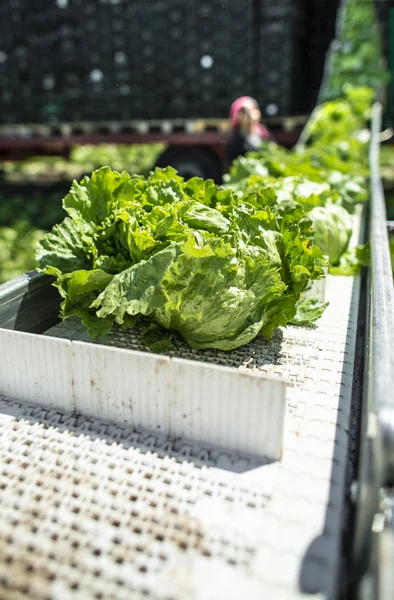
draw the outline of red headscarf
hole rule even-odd
[[[232,104],[230,110],[230,117],[232,128],[234,129],[238,126],[239,114],[240,110],[244,108],[258,108],[257,102],[251,97],[247,96],[243,96],[235,100]],[[262,139],[270,139],[271,136],[265,127],[259,123],[255,125]]]

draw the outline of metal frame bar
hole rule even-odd
[[[135,132],[102,132],[93,131],[78,134],[62,135],[34,136],[25,138],[16,136],[7,137],[0,134],[0,160],[16,160],[18,155],[24,158],[33,154],[65,154],[74,146],[89,144],[136,144],[159,143],[182,146],[203,146],[215,149],[218,155],[223,155],[228,134],[220,131],[216,132],[189,133],[185,132],[172,133],[154,132],[141,133]],[[287,147],[291,147],[297,142],[302,130],[301,125],[291,129],[270,129],[272,135],[276,142]]]
[[[379,170],[379,136],[382,118],[382,106],[377,102],[373,107],[372,126],[372,134],[369,158],[371,174],[371,202],[370,225],[371,261],[371,292],[370,315],[370,354],[369,361],[370,365],[369,386],[368,391],[377,415],[382,447],[382,485],[389,485],[394,483],[394,290],[386,221],[387,219],[382,182]]]
[[[354,583],[359,582],[367,570],[376,570],[380,579],[379,570],[385,571],[385,566],[375,554],[377,549],[373,532],[376,517],[381,511],[381,489],[394,483],[394,293],[386,219],[386,213],[382,182],[379,170],[380,134],[382,119],[382,108],[380,103],[376,103],[372,110],[371,138],[369,155],[370,175],[370,196],[369,237],[371,249],[371,262],[369,272],[367,291],[367,322],[365,346],[366,350],[362,407],[361,414],[360,449],[358,463],[358,478],[354,485],[354,498],[356,512],[352,559],[352,573]],[[387,569],[394,568],[390,565],[386,565]]]
[[[54,278],[35,271],[31,271],[0,285],[0,328],[17,330],[32,333],[42,333],[47,329],[59,322],[59,314],[61,298],[56,288],[51,285]]]

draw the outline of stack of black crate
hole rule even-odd
[[[1,0],[0,5],[0,123],[47,123],[91,121],[120,121],[146,119],[226,118],[233,99],[243,95],[252,95],[258,100],[264,116],[286,116],[304,112],[306,73],[305,40],[306,0],[158,0]]]
[[[385,104],[384,127],[393,127],[394,123],[394,85],[393,70],[394,66],[392,63],[393,58],[390,55],[390,45],[392,48],[394,33],[392,23],[394,16],[394,0],[375,0],[375,8],[380,41],[381,53],[385,64],[390,71],[390,79],[385,90]]]
[[[375,0],[374,3],[377,21],[379,32],[382,54],[387,60],[389,53],[389,33],[390,13],[394,8],[394,0]]]
[[[139,28],[140,68],[145,75],[141,85],[144,98],[144,109],[148,116],[159,118],[183,119],[192,118],[226,117],[232,100],[238,95],[253,93],[253,1],[241,4],[233,0],[196,0],[188,2],[181,0],[152,0],[148,10],[146,2],[134,2],[136,16],[141,24]]]
[[[318,97],[320,87],[324,73],[325,63],[327,54],[336,35],[337,18],[341,0],[331,0],[327,3],[320,0],[308,0],[307,15],[307,27],[308,31],[307,40],[307,47],[309,70],[307,87],[309,91],[308,97],[309,101],[306,108],[311,111]]]
[[[25,115],[33,114],[34,108],[34,101],[30,84],[31,78],[31,58],[26,40],[26,25],[23,13],[25,6],[24,0],[9,0],[0,4],[0,116],[1,122],[18,123],[25,119]]]
[[[258,33],[259,88],[258,95],[263,115],[272,116],[288,116],[303,112],[303,97],[305,93],[305,82],[307,74],[307,64],[305,60],[306,9],[304,0],[260,0],[260,25]]]

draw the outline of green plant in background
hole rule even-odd
[[[164,144],[121,145],[109,144],[96,146],[87,145],[75,147],[71,153],[70,160],[74,165],[83,165],[84,175],[104,165],[110,165],[114,170],[121,171],[126,171],[132,174],[136,174],[147,175],[164,149]]]
[[[394,220],[394,146],[391,144],[387,144],[380,147],[380,163],[381,173],[383,181],[385,193],[385,197],[387,216],[388,220]]]
[[[333,43],[326,66],[326,76],[320,94],[320,102],[341,98],[346,94],[349,84],[366,86],[375,93],[379,87],[390,81],[390,76],[381,59],[381,46],[380,33],[376,15],[375,0],[347,0],[342,3],[342,8],[338,14],[338,25],[337,38]],[[394,150],[391,145],[381,146],[381,164],[388,219],[394,219]],[[354,97],[353,108],[357,109],[357,99]],[[361,95],[365,92],[357,92]]]
[[[48,230],[56,223],[64,218],[64,211],[61,205],[61,197],[67,192],[67,187],[63,186],[57,186],[39,189],[38,191],[30,184],[19,190],[15,195],[3,196],[0,189],[0,226],[4,226],[11,227],[16,220],[21,220],[32,227]]]
[[[352,232],[353,224],[349,214],[343,207],[332,204],[322,207],[315,207],[309,212],[309,216],[312,221],[312,226],[315,232],[314,239],[315,243],[319,246],[324,254],[329,257],[329,261],[331,265],[338,265],[341,257],[347,250]]]
[[[3,185],[0,189],[0,284],[34,268],[36,264],[34,254],[37,241],[45,232],[64,219],[65,213],[62,207],[61,198],[66,194],[73,179],[80,179],[87,173],[104,164],[111,164],[115,168],[138,174],[147,174],[153,166],[164,146],[160,144],[127,146],[129,145],[102,145],[94,146],[81,146],[73,149],[69,160],[62,157],[46,157],[36,156],[23,161],[6,161],[0,163]]]
[[[365,201],[368,196],[368,155],[368,137],[361,134],[370,116],[370,109],[374,93],[368,88],[355,88],[347,83],[343,91],[343,97],[324,103],[316,108],[305,130],[302,143],[291,151],[269,143],[264,145],[260,151],[235,160],[232,165],[229,174],[225,176],[225,187],[232,189],[240,196],[263,189],[272,188],[276,194],[278,203],[292,201],[298,202],[311,220],[314,231],[314,241],[329,258],[330,273],[349,275],[354,274],[365,261],[360,249],[348,249],[352,231],[352,222],[350,214],[354,212],[357,204]]]
[[[101,144],[99,145],[90,145],[78,146],[72,149],[69,159],[56,156],[35,156],[23,161],[3,161],[0,165],[0,169],[3,174],[3,182],[8,183],[43,183],[47,185],[52,182],[63,181],[70,182],[74,179],[79,179],[93,170],[105,164],[110,164],[119,171],[125,170],[131,173],[147,175],[152,168],[164,148],[163,144],[118,145],[112,144]]]
[[[2,175],[2,179],[5,184],[26,184],[28,183],[49,185],[64,180],[69,180],[79,176],[81,172],[81,166],[77,163],[70,161],[64,157],[58,156],[33,156],[22,161],[3,161],[0,165]]]
[[[328,71],[321,94],[320,101],[330,100],[342,96],[344,86],[349,83],[355,86],[368,86],[376,91],[382,84],[388,81],[389,77],[381,60],[381,48],[376,15],[375,11],[374,0],[345,0],[339,13],[339,31],[337,31],[337,38],[333,43],[327,66]]]
[[[345,94],[349,84],[366,86],[375,91],[390,80],[390,74],[384,67],[381,57],[381,50],[380,29],[378,25],[375,4],[376,0],[347,0],[342,3],[342,8],[338,14],[338,24],[337,39],[333,42],[331,52],[326,66],[327,74],[320,95],[320,101],[340,98]],[[381,170],[385,191],[387,214],[389,220],[394,220],[394,147],[390,144],[381,147],[380,160]],[[352,106],[356,109],[356,101]]]
[[[347,160],[347,155],[356,161],[360,150],[365,152],[362,157],[365,162],[365,153],[366,147],[359,138],[360,132],[366,125],[371,115],[371,108],[375,94],[373,89],[369,87],[355,87],[349,83],[345,83],[342,87],[341,97],[321,104],[312,114],[303,133],[302,142],[312,144],[316,147],[327,148],[327,144],[330,144],[330,150],[335,144],[335,150],[340,159]]]
[[[38,242],[46,232],[32,227],[26,222],[20,220],[15,222],[9,227],[0,227],[0,284],[14,278],[21,274],[34,269],[36,265],[34,253]]]
[[[84,175],[106,163],[121,171],[125,170],[132,174],[140,174],[147,175],[155,163],[164,146],[160,144],[127,146],[103,144],[95,146],[89,145],[73,148],[69,161],[62,157],[44,157],[36,156],[23,161],[6,161],[1,164],[4,187],[7,187],[7,195],[0,189],[0,226],[9,226],[16,220],[22,219],[33,226],[48,230],[56,223],[62,220],[65,216],[61,204],[61,198],[66,194],[73,179],[80,180]],[[11,193],[15,188],[15,194]]]

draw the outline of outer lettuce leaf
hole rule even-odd
[[[329,267],[329,273],[333,275],[348,276],[353,276],[358,274],[362,266],[368,267],[370,263],[370,244],[366,244],[352,247],[347,249],[345,253],[341,257],[338,265]]]
[[[227,183],[235,183],[243,180],[251,175],[266,176],[270,173],[268,168],[261,159],[258,153],[250,153],[246,156],[240,156],[232,164],[229,174],[224,176],[224,181]],[[275,144],[270,144],[270,147],[275,147]]]
[[[309,215],[311,219],[315,233],[314,238],[316,244],[320,247],[324,254],[328,256],[330,265],[337,265],[341,257],[347,249],[352,232],[352,221],[348,213],[343,207],[334,205],[329,205],[325,207],[318,207],[310,211]]]
[[[70,191],[63,201],[63,207],[74,221],[81,221],[87,224],[91,223],[101,226],[106,218],[110,217],[116,205],[116,200],[124,184],[129,181],[130,177],[126,172],[120,173],[113,171],[108,167],[104,167],[93,172],[91,177],[85,176],[80,184],[74,181]]]
[[[208,232],[220,235],[225,233],[228,231],[230,223],[220,212],[215,209],[210,208],[199,202],[192,202],[183,216],[183,221],[190,227],[194,229],[203,229]]]
[[[221,241],[208,241],[209,255],[204,246],[200,255],[189,251],[182,244],[173,244],[145,261],[114,277],[112,281],[91,306],[98,309],[97,316],[105,318],[112,314],[118,323],[122,323],[125,313],[151,315],[156,322],[167,329],[178,331],[189,345],[196,348],[207,348],[211,347],[230,350],[248,342],[255,337],[266,323],[266,311],[271,302],[283,294],[285,287],[276,268],[272,267],[262,253],[256,260],[246,256],[242,259],[237,259],[231,246]]]
[[[296,314],[290,322],[292,325],[303,326],[309,326],[316,322],[320,318],[324,312],[329,303],[327,302],[323,303],[316,297],[312,297],[308,298],[301,298],[297,303],[297,310]]]
[[[153,322],[151,322],[146,328],[141,337],[141,342],[155,352],[164,352],[170,349],[174,346],[174,342],[176,337],[176,332],[172,332],[167,330]]]
[[[89,242],[78,229],[73,221],[67,216],[63,222],[53,227],[52,232],[45,235],[38,243],[36,253],[36,259],[44,272],[51,275],[55,275],[58,273],[69,273],[78,269],[86,269],[91,268],[93,259]]]
[[[61,311],[60,316],[64,319],[72,315],[79,316],[92,337],[100,337],[106,334],[112,327],[112,319],[101,319],[96,316],[96,311],[90,307],[92,303],[100,292],[111,282],[113,276],[100,269],[88,271],[84,270],[79,270],[59,276],[55,284],[64,300],[61,305]]]
[[[354,213],[357,204],[365,202],[368,198],[368,190],[365,182],[365,178],[353,174],[349,175],[341,173],[338,171],[332,171],[328,176],[328,181],[332,189],[338,192],[339,199],[338,203],[346,209],[350,213]]]

